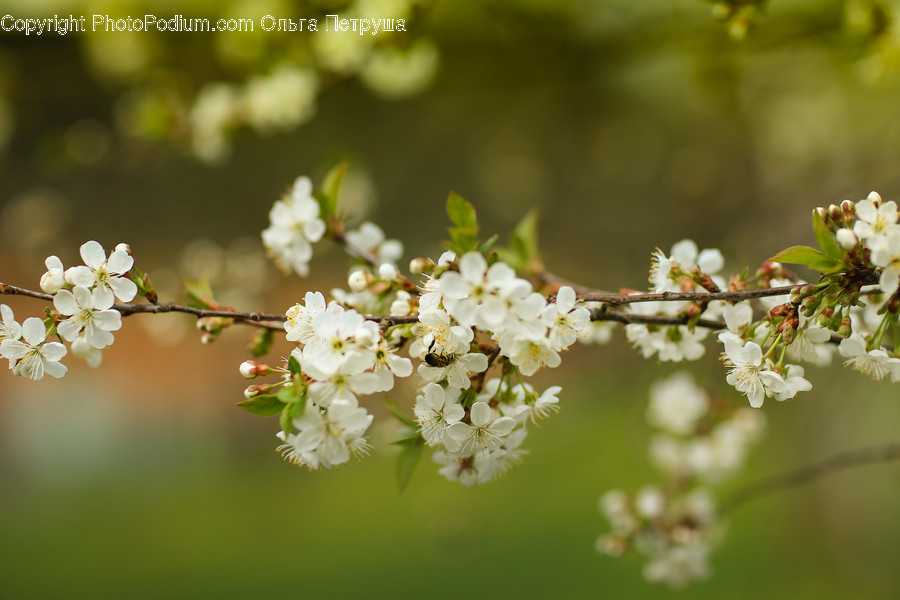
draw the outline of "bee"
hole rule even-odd
[[[446,354],[439,354],[432,351],[434,348],[434,341],[432,341],[424,358],[425,362],[431,367],[440,368],[446,367],[456,360],[457,355],[452,353]]]

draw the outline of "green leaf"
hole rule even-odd
[[[265,328],[261,329],[256,335],[255,334],[248,345],[248,350],[253,357],[259,357],[263,356],[269,352],[274,341],[275,330]]]
[[[810,262],[808,266],[813,269],[825,273],[832,273],[845,270],[845,266],[843,261],[833,259],[829,257],[823,257],[823,258]]]
[[[281,430],[287,434],[292,431],[293,427],[292,423],[294,419],[300,417],[304,413],[306,406],[305,400],[300,402],[292,402],[285,405],[281,413],[280,420]]]
[[[238,402],[238,406],[255,415],[262,416],[274,416],[283,410],[286,406],[274,395],[261,395]]]
[[[211,308],[215,302],[212,290],[208,278],[205,277],[196,282],[187,280],[182,280],[186,293],[193,302],[192,306],[205,309]]]
[[[396,473],[399,492],[401,493],[405,490],[409,483],[417,465],[419,463],[424,447],[424,440],[421,437],[409,438],[417,441],[410,443],[405,446],[398,457],[396,465]]]
[[[284,404],[288,404],[295,403],[300,399],[298,395],[294,386],[287,387],[283,387],[275,396]]]
[[[814,233],[819,246],[828,257],[835,259],[840,259],[844,254],[827,225],[824,218],[820,215],[818,211],[813,211],[812,216]]]
[[[513,249],[525,263],[538,257],[537,226],[538,210],[531,209],[519,223],[514,230],[510,240]]]
[[[828,258],[824,253],[811,247],[810,246],[792,246],[780,252],[768,260],[779,262],[793,264],[808,264]]]
[[[328,172],[321,185],[320,190],[322,197],[322,205],[323,217],[336,214],[337,210],[338,200],[339,193],[343,178],[346,172],[348,165],[347,161],[342,161]]]
[[[405,409],[397,403],[386,396],[384,400],[389,411],[403,424],[414,429],[418,427],[418,426],[409,416]]]
[[[488,254],[498,240],[498,236],[496,233],[479,247],[479,252],[485,255]]]
[[[299,362],[295,356],[291,355],[288,360],[288,368],[291,374],[298,377],[302,375],[301,366]]]
[[[478,225],[476,212],[473,205],[454,192],[450,192],[446,207],[448,216],[453,224],[462,229],[474,228],[477,232]]]

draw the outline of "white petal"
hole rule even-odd
[[[36,346],[41,343],[46,339],[46,328],[42,320],[36,317],[30,317],[23,322],[22,329],[23,337],[26,342],[32,346]]]
[[[69,283],[76,286],[91,287],[97,281],[94,272],[88,267],[82,265],[82,266],[71,267],[65,271],[64,278]]]
[[[121,277],[117,277],[109,279],[109,284],[116,297],[117,297],[124,302],[129,302],[134,299],[138,291],[137,285],[129,279]],[[97,308],[109,308],[99,306]]]
[[[133,266],[134,260],[132,256],[123,250],[115,250],[110,256],[107,264],[108,270],[111,274],[120,275],[127,273]]]
[[[62,357],[66,355],[67,351],[66,347],[62,344],[58,342],[48,342],[42,346],[41,351],[46,360],[52,362],[59,361]]]
[[[80,309],[77,301],[73,293],[67,290],[61,290],[56,293],[53,302],[54,306],[59,313],[69,316],[76,314]],[[73,289],[84,289],[77,287]]]
[[[92,240],[83,244],[80,249],[80,253],[85,265],[95,270],[102,266],[106,261],[106,255],[102,246],[97,242]]]

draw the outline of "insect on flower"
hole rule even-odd
[[[432,352],[434,345],[434,341],[432,341],[424,358],[427,365],[436,368],[443,368],[448,366],[457,359],[457,355],[453,353],[444,354],[440,354]]]

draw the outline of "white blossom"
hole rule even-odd
[[[67,368],[58,361],[68,352],[63,344],[56,342],[45,342],[47,335],[47,330],[40,318],[30,317],[23,322],[21,329],[22,340],[6,338],[0,342],[0,355],[9,360],[12,366],[13,373],[34,380],[40,380],[45,373],[56,378],[62,377],[67,372]]]
[[[452,389],[446,389],[435,383],[430,383],[425,386],[416,397],[414,413],[421,428],[423,438],[428,445],[433,446],[444,443],[444,435],[447,427],[460,421],[466,415],[463,406],[457,403],[458,392]]]
[[[449,450],[463,456],[469,456],[475,453],[498,448],[503,444],[503,438],[509,435],[515,425],[515,420],[509,417],[494,418],[490,406],[483,402],[475,402],[469,411],[470,423],[457,422],[450,425],[444,433],[445,444]]]
[[[763,354],[760,346],[754,342],[750,341],[745,344],[741,338],[730,332],[719,333],[719,339],[725,346],[724,356],[729,369],[726,379],[727,383],[746,395],[752,407],[757,408],[761,407],[766,397],[785,391],[785,383],[782,376],[763,365]]]
[[[309,178],[302,176],[296,180],[289,194],[275,202],[269,214],[270,226],[262,232],[262,241],[278,266],[286,271],[292,270],[302,276],[308,275],[309,269],[308,265],[313,253],[311,244],[320,240],[326,231],[325,223],[319,218],[320,206],[312,196],[313,187]]]
[[[124,275],[132,268],[134,261],[131,255],[123,249],[118,248],[112,252],[108,259],[102,246],[97,241],[89,241],[81,246],[80,253],[85,265],[72,267],[65,271],[65,280],[72,285],[95,289],[96,300],[99,304],[112,306],[115,296],[124,302],[130,302],[136,295],[138,290],[136,284]]]
[[[42,276],[40,282],[40,286],[43,291],[47,293],[54,294],[65,286],[65,273],[63,264],[57,256],[53,255],[45,259],[45,265],[48,270]]]
[[[655,383],[650,390],[650,401],[647,411],[647,420],[651,425],[678,435],[687,435],[693,432],[698,422],[707,413],[709,402],[706,393],[694,383],[690,375],[685,372],[679,372],[665,380]]]
[[[70,291],[65,289],[58,291],[54,297],[54,306],[60,314],[69,317],[58,324],[57,331],[67,342],[72,342],[81,335],[92,348],[102,349],[113,343],[114,339],[112,332],[121,328],[121,313],[111,308],[113,301],[112,297],[101,292],[101,288],[96,288],[91,292],[80,286],[76,286]]]
[[[304,414],[293,420],[293,427],[297,430],[297,434],[281,432],[277,436],[285,443],[277,448],[286,459],[295,464],[304,465],[311,469],[330,468],[345,463],[352,457],[367,455],[370,447],[363,436],[374,418],[363,408],[359,407],[355,399],[349,398],[340,398],[334,400],[326,409],[320,408],[308,399]]]
[[[889,356],[884,349],[880,348],[867,351],[865,340],[856,334],[841,341],[838,352],[846,359],[844,364],[878,381],[890,376],[892,382],[900,382],[900,359]]]
[[[544,308],[541,314],[541,319],[549,329],[549,341],[552,348],[558,351],[566,348],[574,343],[577,338],[587,335],[590,322],[590,313],[585,307],[575,307],[576,299],[574,288],[567,286],[559,288],[555,303],[549,304]]]
[[[306,292],[304,299],[304,304],[296,304],[287,310],[287,319],[284,324],[284,328],[287,333],[286,337],[287,341],[298,341],[305,344],[314,343],[321,338],[313,326],[313,318],[320,313],[324,312],[327,307],[324,296],[321,292]]]
[[[382,229],[372,222],[365,222],[358,229],[347,231],[345,235],[346,242],[349,248],[358,254],[371,254],[382,265],[387,264],[393,266],[403,255],[403,245],[399,240],[387,239]]]
[[[879,246],[885,239],[900,232],[900,227],[897,223],[898,213],[897,205],[893,202],[881,202],[880,196],[873,192],[868,198],[855,203],[855,210],[856,218],[853,228],[853,233],[868,247],[873,249]]]

